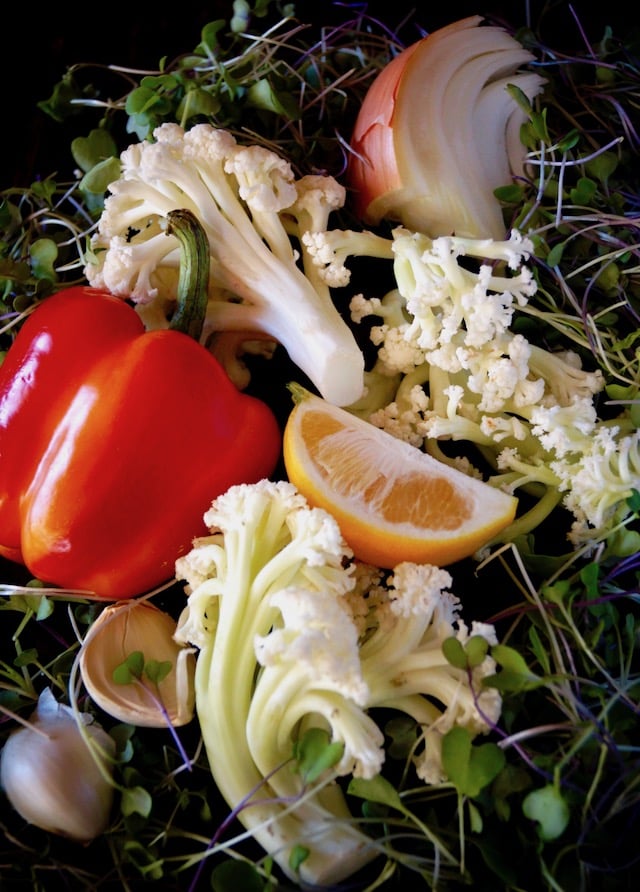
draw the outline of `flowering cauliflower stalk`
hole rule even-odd
[[[537,314],[527,305],[537,286],[526,262],[534,251],[531,241],[515,230],[504,240],[428,236],[399,226],[385,242],[392,261],[396,286],[381,298],[357,295],[351,299],[351,317],[356,324],[371,317],[370,339],[377,348],[375,364],[365,372],[365,393],[348,409],[397,437],[449,461],[437,444],[444,439],[475,443],[496,472],[492,482],[512,493],[519,487],[533,495],[533,507],[502,532],[505,541],[532,530],[561,502],[574,522],[567,536],[574,545],[594,545],[631,514],[627,499],[640,487],[640,435],[627,409],[611,422],[598,419],[594,401],[604,388],[603,372],[583,369],[578,355],[570,349],[554,352],[533,344],[513,329],[516,314]],[[348,283],[351,233],[334,230],[306,237],[323,276]],[[364,233],[358,241],[358,253],[380,259],[386,252],[380,236],[371,233],[368,249]]]
[[[176,563],[176,577],[186,583],[187,604],[178,623],[176,639],[199,648],[196,665],[196,708],[213,778],[230,807],[287,876],[303,883],[327,885],[344,881],[379,853],[374,841],[359,829],[342,792],[339,777],[375,778],[385,763],[385,736],[371,714],[375,707],[400,710],[413,718],[422,741],[415,755],[417,774],[428,783],[445,781],[440,754],[442,735],[458,724],[474,735],[488,732],[500,716],[501,701],[497,691],[482,686],[482,679],[496,668],[489,655],[471,676],[447,663],[441,646],[452,635],[465,642],[470,630],[459,620],[459,601],[446,590],[452,579],[446,571],[427,566],[401,564],[387,581],[378,569],[356,563],[331,514],[310,506],[290,482],[265,481],[233,487],[215,501],[204,518],[211,535],[195,540],[192,550]],[[291,762],[304,733],[319,730],[338,748],[338,759],[310,789]],[[301,846],[308,852],[299,867],[292,867],[291,856]],[[471,628],[495,644],[493,628]]]

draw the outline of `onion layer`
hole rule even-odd
[[[531,100],[542,90],[545,80],[533,71],[518,71],[535,57],[503,28],[483,24],[482,16],[470,16],[435,31],[404,50],[381,71],[366,95],[354,127],[347,178],[357,215],[366,225],[375,225],[384,219],[395,220],[410,229],[426,233],[433,238],[449,234],[470,238],[505,238],[505,229],[501,207],[493,193],[497,187],[508,184],[514,174],[521,174],[526,151],[518,136],[527,115],[508,91],[508,85],[514,84]]]

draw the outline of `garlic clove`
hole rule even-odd
[[[521,173],[526,151],[519,139],[519,129],[527,115],[507,89],[510,84],[517,86],[530,100],[542,90],[545,78],[521,68],[535,57],[503,28],[484,24],[482,16],[471,16],[436,30],[406,49],[380,72],[364,99],[355,124],[347,178],[357,215],[368,225],[375,225],[383,219],[396,220],[406,227],[436,237],[453,234],[465,238],[505,238],[505,227],[501,207],[493,192],[498,187],[510,183],[512,175]]]
[[[112,759],[115,755],[115,742],[98,724],[92,723],[88,715],[80,714],[79,719],[69,707],[57,702],[51,690],[47,688],[41,694],[29,724],[12,732],[7,739],[0,754],[0,784],[13,807],[28,822],[49,832],[85,843],[101,834],[108,825],[114,794]]]
[[[194,716],[195,704],[194,676],[195,672],[195,650],[181,645],[174,640],[176,622],[171,616],[148,601],[134,599],[114,603],[105,608],[91,627],[80,650],[79,667],[84,685],[92,700],[105,712],[119,721],[139,726],[153,727],[180,726],[189,723]],[[141,653],[145,664],[170,662],[171,666],[169,673],[158,681],[147,676],[145,671],[124,685],[114,680],[114,671],[135,653]]]

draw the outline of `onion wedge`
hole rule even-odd
[[[527,115],[507,89],[510,84],[517,86],[531,101],[542,89],[546,80],[533,71],[519,71],[535,57],[503,28],[484,24],[482,16],[471,16],[443,27],[406,48],[381,71],[368,91],[356,121],[352,137],[347,180],[358,217],[367,225],[377,225],[383,219],[396,220],[406,227],[434,237],[452,234],[461,237],[503,239],[506,233],[500,205],[493,193],[496,188],[511,183],[513,175],[521,174],[526,151],[518,136]]]

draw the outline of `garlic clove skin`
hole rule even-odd
[[[104,609],[87,633],[79,654],[79,667],[84,686],[92,699],[103,711],[119,721],[137,726],[155,727],[180,726],[189,723],[193,718],[195,710],[195,649],[185,647],[175,641],[176,622],[171,616],[148,601],[133,599],[115,602]],[[171,662],[171,670],[157,685],[147,678],[133,679],[129,684],[118,684],[113,677],[114,670],[136,652],[141,652],[145,661]]]
[[[71,708],[57,702],[51,690],[47,688],[41,694],[29,725],[16,730],[9,735],[0,754],[0,783],[10,803],[27,822],[51,833],[82,842],[88,842],[103,833],[108,825],[114,794],[112,761],[115,755],[115,741],[96,723],[90,723],[90,716],[81,714],[82,730]]]
[[[506,89],[513,83],[531,100],[543,89],[545,80],[536,73],[520,69],[535,57],[503,28],[484,24],[482,16],[469,16],[431,33],[400,53],[374,80],[359,112],[353,132],[347,179],[356,212],[366,225],[376,225],[383,219],[399,221],[404,227],[435,237],[452,234],[463,238],[505,238],[505,227],[501,206],[493,194],[496,188],[510,183],[513,175],[521,174],[526,153],[519,137],[520,126],[526,121],[526,113]]]

